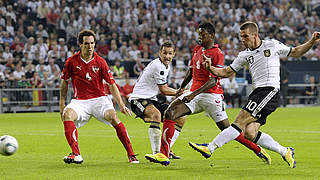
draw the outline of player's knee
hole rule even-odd
[[[76,116],[74,112],[70,109],[67,109],[63,114],[62,118],[63,116],[63,121],[72,121],[76,120]]]
[[[244,131],[244,137],[247,139],[252,140],[250,141],[254,140],[254,139],[256,135],[256,133],[254,131],[247,129]]]
[[[152,116],[153,121],[158,122],[160,123],[161,121],[161,113],[154,113]]]
[[[172,120],[174,120],[174,116],[173,118],[174,113],[172,109],[173,108],[170,108],[166,110],[165,113],[165,119]]]

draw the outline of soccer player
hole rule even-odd
[[[162,43],[159,52],[159,57],[150,62],[139,77],[135,85],[132,93],[129,99],[131,106],[132,111],[146,123],[150,123],[149,130],[149,136],[153,154],[160,153],[161,135],[160,125],[164,112],[168,108],[168,104],[159,102],[157,98],[159,92],[165,95],[172,96],[176,96],[177,90],[169,87],[167,83],[167,79],[170,68],[169,64],[170,64],[175,55],[175,45],[170,41],[166,41]],[[178,136],[184,123],[184,117],[182,117],[177,124],[176,136]]]
[[[266,123],[267,116],[277,109],[280,102],[279,90],[280,86],[280,57],[284,56],[299,57],[308,51],[320,38],[320,32],[314,32],[311,39],[305,43],[299,46],[293,48],[289,47],[274,39],[266,40],[261,40],[258,34],[259,33],[259,29],[256,23],[248,21],[244,23],[240,26],[240,36],[243,43],[247,49],[239,53],[238,57],[233,62],[230,66],[223,68],[217,68],[213,66],[210,58],[205,55],[203,55],[205,59],[204,66],[213,74],[219,77],[227,77],[231,76],[238,71],[244,66],[247,65],[252,77],[253,92],[250,94],[247,102],[239,113],[232,125],[224,130],[218,135],[214,139],[210,144],[199,144],[190,142],[189,145],[208,159],[216,149],[221,147],[228,142],[239,137],[244,132],[246,138],[268,149],[278,153],[283,157],[284,161],[288,163],[289,167],[294,168],[296,164],[294,157],[294,149],[290,147],[285,147],[281,145],[269,135],[260,131],[259,128]]]
[[[131,111],[127,108],[121,99],[119,91],[112,76],[106,61],[94,52],[96,41],[95,33],[90,30],[84,30],[79,33],[78,40],[80,47],[80,51],[66,60],[65,66],[61,77],[60,96],[60,112],[62,120],[64,124],[65,134],[68,143],[72,149],[72,153],[64,157],[64,162],[69,163],[82,163],[83,159],[80,153],[78,142],[78,133],[77,128],[79,128],[86,124],[93,115],[98,120],[114,127],[119,138],[126,150],[130,163],[139,163],[133,151],[127,131],[123,123],[119,119],[114,108],[111,100],[105,95],[103,83],[103,79],[108,83],[111,93],[118,104],[122,113],[127,115],[131,115]],[[73,98],[67,106],[65,104],[68,88],[68,79],[71,78],[74,92]]]
[[[215,67],[222,68],[224,64],[224,56],[217,44],[214,44],[215,30],[214,26],[210,23],[202,23],[198,29],[199,39],[200,45],[197,45],[194,49],[192,59],[189,68],[178,92],[179,95],[193,77],[193,82],[190,91],[181,95],[177,99],[172,102],[166,111],[165,115],[165,119],[163,122],[163,129],[161,145],[161,153],[154,155],[150,157],[151,161],[166,165],[168,164],[162,162],[169,160],[163,158],[163,154],[168,157],[170,150],[171,139],[174,135],[174,128],[177,119],[181,116],[199,113],[205,111],[216,123],[219,129],[222,130],[230,126],[223,101],[223,91],[219,79],[208,72],[202,64],[204,60],[203,55],[207,56]],[[261,148],[247,139],[246,140],[242,134],[236,140],[255,152],[258,156],[269,164],[272,162],[268,154]]]

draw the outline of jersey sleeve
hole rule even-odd
[[[63,69],[62,76],[61,74],[61,79],[63,79],[67,81],[71,76],[72,72],[72,62],[70,58],[68,59],[67,60]]]
[[[237,72],[243,68],[246,64],[246,62],[245,58],[241,57],[241,52],[237,57],[232,63],[230,66],[230,67],[233,71]]]
[[[223,68],[224,66],[224,56],[222,52],[221,51],[220,49],[215,57],[211,57],[211,61],[214,66],[218,68]],[[212,77],[216,77],[216,76],[210,73],[210,75],[208,76]]]
[[[102,65],[101,69],[102,67],[102,73],[101,71],[104,80],[109,84],[114,84],[115,82],[114,77],[113,79],[112,73],[108,65],[104,59],[102,59]]]
[[[292,49],[293,48],[289,47],[286,45],[282,43],[277,40],[273,39],[272,41],[273,41],[275,48],[280,57],[285,57],[289,56]]]
[[[166,74],[164,71],[164,69],[160,68],[162,67],[158,65],[155,63],[154,62],[153,67],[151,72],[153,72],[153,77],[157,85],[162,85],[167,83],[167,79]]]

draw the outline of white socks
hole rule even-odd
[[[287,148],[282,146],[269,135],[260,131],[261,133],[261,135],[257,142],[257,144],[258,144],[265,148],[278,153],[282,155],[280,156],[285,156],[286,152],[287,152]]]
[[[160,152],[161,138],[161,130],[157,128],[151,127],[149,127],[149,136],[152,149],[154,155],[155,154]]]
[[[217,135],[211,143],[209,143],[208,149],[209,149],[212,154],[216,148],[221,147],[225,144],[232,140],[236,138],[240,135],[240,132],[236,129],[233,127],[231,126],[225,129]]]
[[[170,147],[171,148],[178,138],[180,134],[180,131],[179,131],[175,129],[174,134],[171,140]]]

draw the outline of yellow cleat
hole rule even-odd
[[[290,147],[287,147],[287,151],[285,155],[286,156],[283,156],[284,161],[286,161],[291,168],[295,168],[296,162],[294,158],[294,149]]]
[[[257,155],[257,156],[269,165],[271,164],[271,158],[267,152],[260,146],[259,146],[261,150]]]
[[[211,157],[211,153],[208,148],[208,144],[201,144],[190,142],[189,141],[189,146],[190,146],[195,150],[201,153],[203,157],[204,156],[205,158],[209,158]]]
[[[169,158],[164,155],[165,154],[159,153],[155,153],[157,154],[147,154],[146,153],[145,158],[151,162],[158,163],[162,164],[162,165],[166,166],[170,164],[170,162]]]

